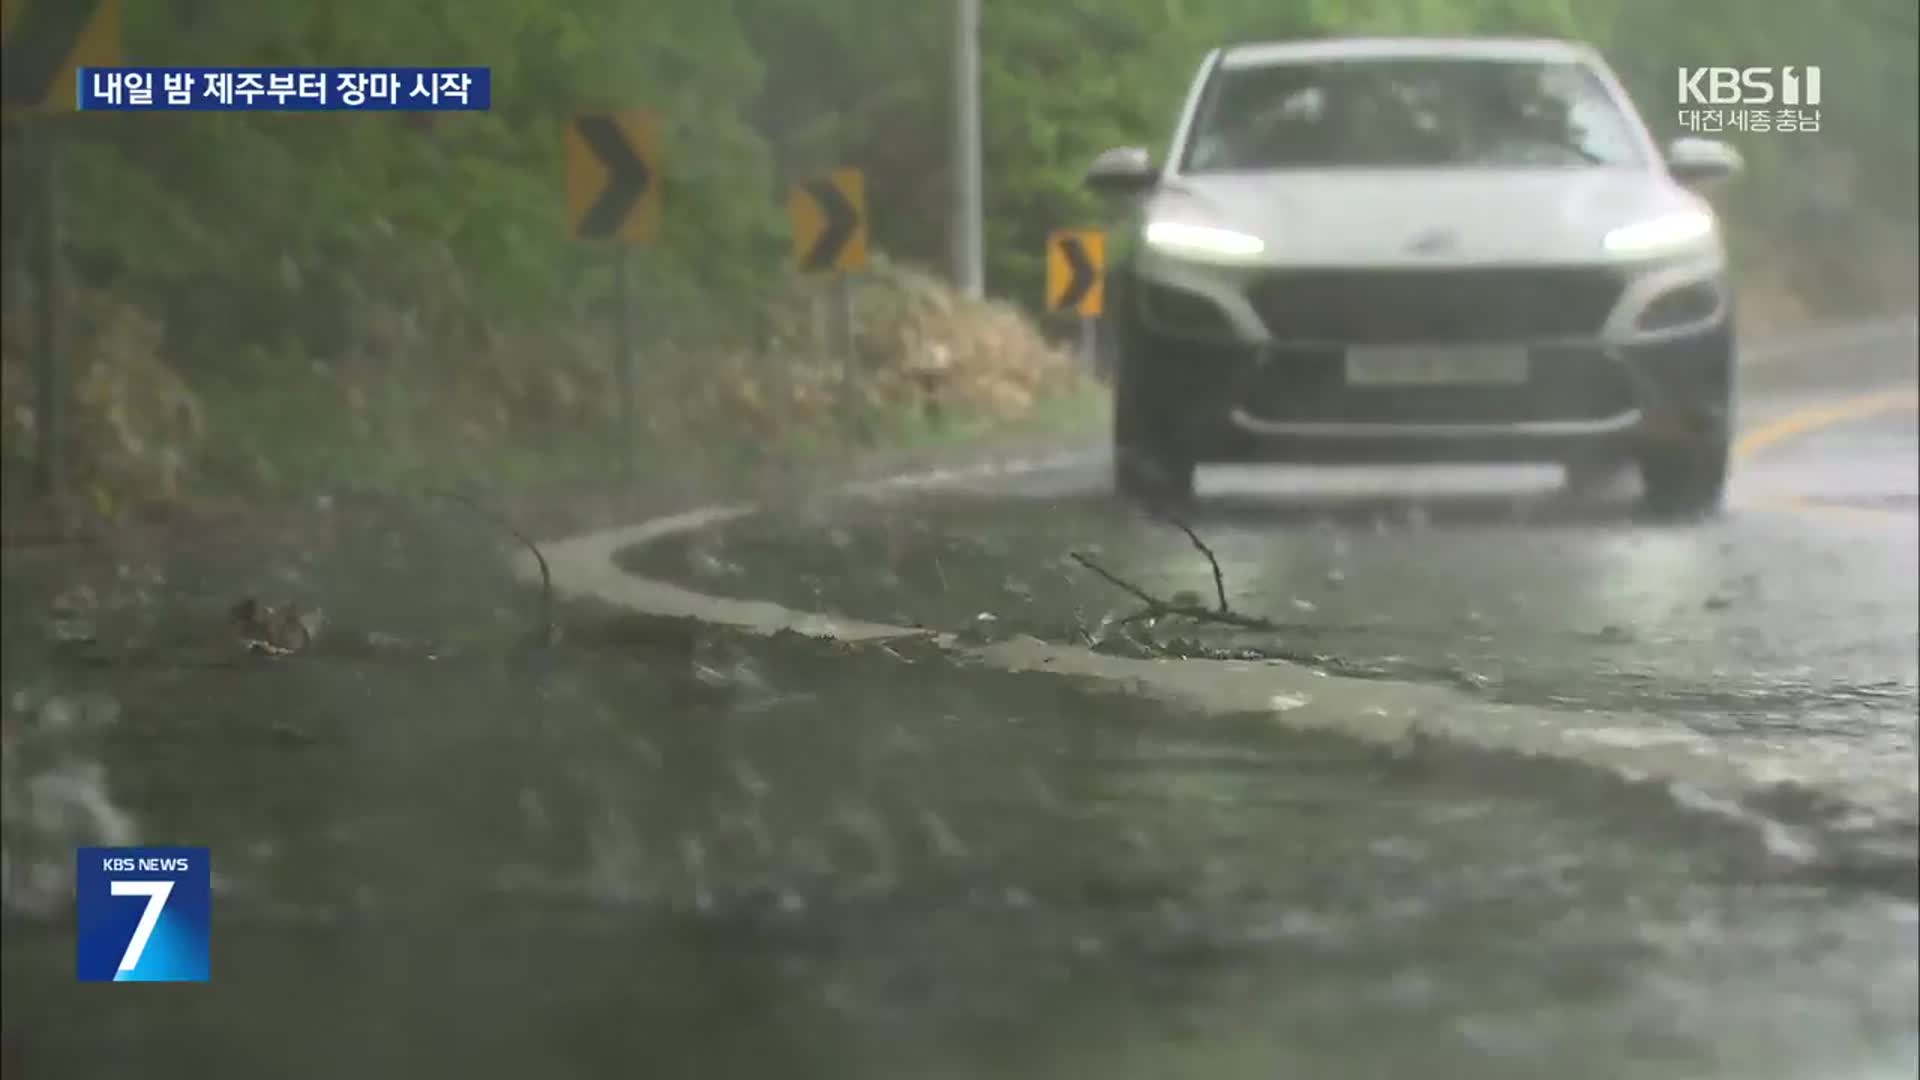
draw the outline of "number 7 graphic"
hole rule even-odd
[[[117,968],[121,972],[129,972],[136,968],[174,886],[173,881],[135,881],[115,880],[110,883],[110,894],[116,896],[145,896],[149,900]]]

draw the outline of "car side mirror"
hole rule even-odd
[[[1154,166],[1150,153],[1143,147],[1119,147],[1102,152],[1090,165],[1083,180],[1088,188],[1101,195],[1122,196],[1140,194],[1150,189],[1158,182],[1159,172]]]
[[[1705,186],[1733,177],[1744,169],[1744,160],[1738,150],[1728,143],[1717,140],[1697,138],[1678,138],[1668,145],[1666,156],[1667,168],[1672,176],[1683,184]]]

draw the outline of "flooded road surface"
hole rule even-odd
[[[1613,497],[1383,502],[1257,491],[1213,498],[1193,522],[1219,556],[1234,607],[1286,623],[1282,642],[1165,623],[1117,627],[1129,598],[1062,561],[1078,549],[1154,592],[1212,594],[1207,565],[1181,534],[1104,503],[1094,473],[1065,471],[978,490],[743,519],[629,552],[629,567],[719,593],[886,620],[1170,652],[1287,650],[1343,685],[1429,683],[1559,716],[1626,707],[1715,739],[1769,746],[1820,779],[1759,810],[1818,827],[1810,853],[1741,817],[1704,812],[1665,776],[1626,779],[1563,757],[1520,758],[1451,738],[1384,746],[1289,728],[1271,711],[1206,715],[1088,679],[1002,672],[906,641],[882,647],[577,615],[558,650],[520,648],[532,604],[497,571],[492,540],[447,523],[345,522],[302,555],[181,551],[152,563],[7,560],[3,1066],[7,1077],[273,1075],[1012,1077],[1860,1078],[1910,1076],[1920,1064],[1911,806],[1885,805],[1848,827],[1847,769],[1912,770],[1916,638],[1911,415],[1895,408],[1792,434],[1815,399],[1879,390],[1775,385],[1776,401],[1757,391],[1750,430],[1789,433],[1746,458],[1733,513],[1707,526],[1648,527],[1621,513]],[[77,985],[69,879],[76,844],[136,841],[213,847],[213,982],[202,987]],[[236,590],[278,588],[324,597],[338,648],[272,662],[239,657],[210,629]]]
[[[337,664],[227,676],[215,683],[156,671],[116,677],[121,710],[80,702],[65,734],[46,730],[59,706],[16,717],[27,807],[7,815],[10,874],[64,865],[92,814],[118,814],[138,837],[210,844],[217,860],[213,982],[205,987],[76,985],[67,912],[14,909],[6,928],[8,1075],[356,1075],[1047,1076],[1594,1076],[1891,1076],[1913,1062],[1915,928],[1911,900],[1832,881],[1774,856],[1750,833],[1678,811],[1662,793],[1414,747],[1393,755],[1277,730],[1262,717],[1206,723],[1048,677],[958,671],[822,646],[759,643],[730,663],[731,685],[705,701],[628,656],[579,654],[538,673]]]
[[[1920,571],[1916,571],[1917,403],[1911,341],[1862,353],[1838,353],[1816,380],[1792,362],[1750,371],[1730,511],[1714,522],[1669,527],[1636,520],[1632,477],[1595,492],[1565,493],[1557,474],[1453,469],[1430,475],[1224,470],[1202,476],[1203,499],[1182,515],[1218,560],[1221,578],[1182,530],[1105,498],[1101,466],[1048,470],[955,493],[811,507],[810,518],[763,514],[646,546],[623,557],[630,569],[720,594],[766,597],[794,608],[1000,636],[1021,632],[1132,655],[1277,656],[1339,675],[1448,684],[1490,701],[1565,711],[1640,711],[1754,757],[1757,765],[1831,793],[1889,792],[1901,839],[1911,848],[1916,690],[1920,683]],[[1076,554],[1158,598],[1213,609],[1222,590],[1231,609],[1279,624],[1269,631],[1175,618],[1140,620],[1141,600],[1073,560]]]

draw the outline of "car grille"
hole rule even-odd
[[[1410,387],[1348,387],[1342,349],[1285,349],[1274,352],[1248,376],[1239,396],[1242,404],[1254,417],[1271,422],[1423,423],[1496,424],[1529,421],[1584,421],[1608,419],[1632,409],[1638,402],[1626,370],[1598,349],[1566,347],[1531,349],[1529,381],[1514,385],[1449,385]]]
[[[1249,286],[1248,298],[1275,340],[1376,344],[1502,343],[1597,336],[1625,286],[1614,270],[1591,267],[1499,267],[1438,270],[1329,269],[1277,271],[1262,275]]]

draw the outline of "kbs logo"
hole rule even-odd
[[[77,975],[80,981],[206,982],[209,978],[210,855],[208,848],[157,847],[80,848],[77,854]]]
[[[1798,67],[1683,67],[1678,69],[1679,126],[1690,132],[1710,135],[1732,130],[1747,133],[1783,132],[1796,134],[1820,131],[1821,69],[1816,66]]]
[[[1679,105],[1746,106],[1769,105],[1798,106],[1819,106],[1821,97],[1820,67],[1789,67],[1682,67],[1678,69],[1678,101]]]

